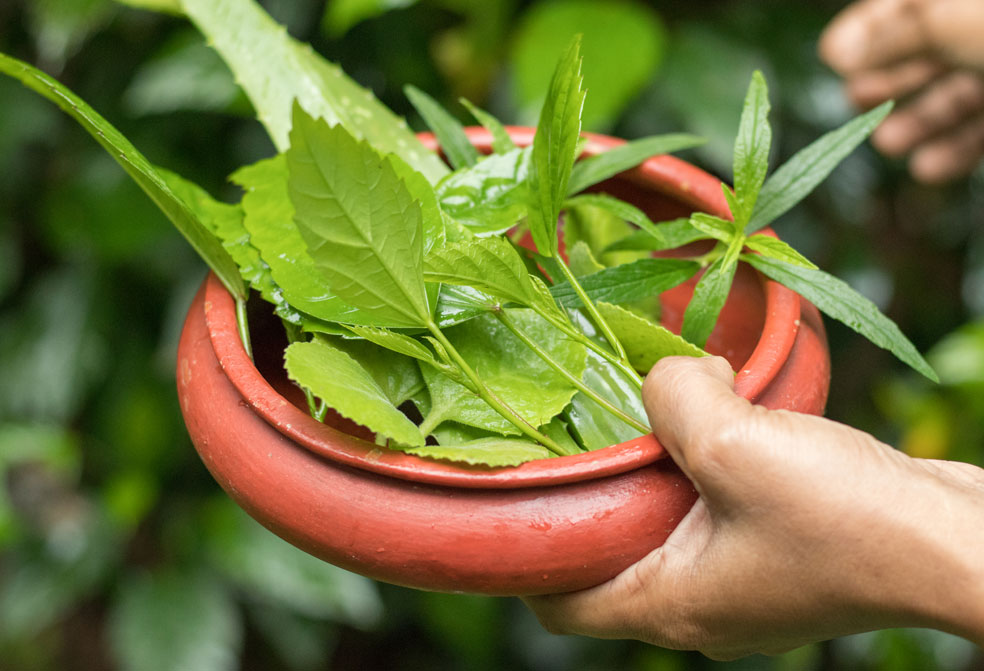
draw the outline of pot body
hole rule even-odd
[[[662,544],[696,500],[696,492],[652,435],[586,454],[543,460],[508,469],[480,469],[428,461],[378,447],[358,437],[359,429],[342,421],[323,424],[312,419],[282,371],[283,342],[276,323],[258,312],[251,317],[256,364],[248,358],[237,335],[234,301],[214,276],[209,276],[192,303],[179,344],[177,380],[181,408],[193,443],[215,479],[247,512],[281,537],[325,561],[378,580],[424,589],[503,595],[526,595],[583,589],[606,581]],[[814,308],[794,294],[743,266],[707,349],[727,357],[737,372],[735,390],[758,404],[820,414],[829,384],[829,362],[822,324]],[[700,210],[727,214],[717,179],[675,158],[660,156],[606,183],[603,190],[629,198],[658,221]],[[677,328],[693,284],[664,293],[664,324]],[[620,141],[591,135],[588,153],[603,151]],[[477,147],[487,150],[491,140],[483,130],[469,131]],[[532,129],[511,129],[518,145],[531,141]]]

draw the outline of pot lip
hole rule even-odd
[[[212,272],[206,280],[202,303],[210,341],[224,374],[238,390],[247,405],[286,438],[327,460],[373,473],[421,483],[467,488],[496,489],[557,485],[615,475],[646,466],[668,456],[666,450],[651,433],[626,442],[582,454],[531,461],[515,467],[483,468],[425,459],[372,444],[317,421],[283,397],[263,377],[248,356],[239,337],[233,298]],[[800,296],[776,282],[762,278],[767,310],[761,338],[749,358],[735,376],[735,392],[754,402],[783,367],[797,335],[800,312]],[[655,156],[625,174],[628,179],[670,194],[696,207],[724,217],[729,214],[718,179],[693,165],[671,156]],[[591,155],[624,144],[624,140],[585,132],[589,140],[584,153]],[[535,128],[507,127],[518,145],[531,143]],[[491,136],[484,128],[467,128],[468,136],[480,148],[491,143]],[[432,136],[420,134],[426,146],[437,146]]]

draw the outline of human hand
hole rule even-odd
[[[697,649],[714,658],[729,659],[756,652],[777,653],[810,642],[864,630],[898,626],[931,626],[984,641],[984,582],[979,558],[984,555],[984,471],[970,465],[912,459],[857,430],[822,418],[754,406],[733,393],[733,372],[723,359],[666,358],[650,372],[642,393],[654,432],[697,489],[701,498],[663,545],[607,583],[576,593],[524,598],[546,628],[557,633],[575,633],[604,638],[635,638],[668,648]]]
[[[871,142],[887,156],[909,156],[909,169],[915,178],[926,183],[940,183],[971,173],[984,155],[984,2],[977,0],[857,0],[838,15],[825,30],[819,42],[821,58],[846,79],[848,95],[857,104],[867,109],[893,97],[901,103],[874,133]]]

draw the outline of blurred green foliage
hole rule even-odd
[[[184,312],[205,271],[195,254],[110,158],[56,109],[7,79],[0,79],[0,549],[0,671],[63,669],[291,669],[552,669],[959,670],[981,667],[981,656],[965,641],[929,631],[883,631],[807,647],[777,658],[754,657],[728,664],[639,644],[550,636],[516,600],[423,593],[371,582],[319,562],[272,536],[235,507],[211,480],[186,437],[174,393],[174,354]],[[628,137],[671,131],[703,133],[711,142],[686,157],[729,180],[730,145],[750,70],[765,69],[773,88],[778,162],[851,114],[835,79],[815,58],[815,38],[842,2],[668,2],[560,0],[272,0],[264,6],[298,38],[310,41],[402,115],[412,111],[400,92],[405,83],[424,89],[466,118],[456,101],[462,95],[511,122],[527,122],[556,54],[574,31],[585,35],[588,128]],[[933,387],[864,340],[833,325],[830,330],[834,377],[828,415],[871,432],[916,456],[984,461],[984,185],[981,174],[941,189],[918,187],[895,165],[861,149],[806,204],[777,224],[781,236],[879,303],[930,356],[944,383]],[[0,49],[57,75],[125,133],[154,162],[186,175],[229,200],[238,194],[224,179],[235,168],[274,151],[224,65],[183,19],[100,0],[8,0],[0,5]],[[128,4],[176,11],[174,0],[129,0]]]

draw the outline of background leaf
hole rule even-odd
[[[531,148],[523,148],[487,157],[474,166],[456,171],[437,184],[437,194],[442,210],[456,221],[478,235],[501,233],[511,228],[526,214],[530,195],[527,180],[530,168]]]
[[[475,165],[480,158],[480,154],[471,143],[465,134],[462,125],[446,110],[430,96],[416,87],[408,85],[404,90],[407,97],[430,129],[435,135],[442,150],[454,169],[459,169]]]
[[[410,453],[419,456],[474,465],[494,467],[516,466],[531,460],[547,458],[553,456],[547,449],[531,441],[517,438],[489,437],[453,445],[430,445],[406,451]]]
[[[633,140],[625,144],[578,161],[573,168],[568,187],[568,194],[576,194],[615,175],[638,165],[652,156],[671,153],[679,150],[698,146],[704,142],[703,138],[687,134],[666,134]],[[587,96],[585,105],[593,97]]]

